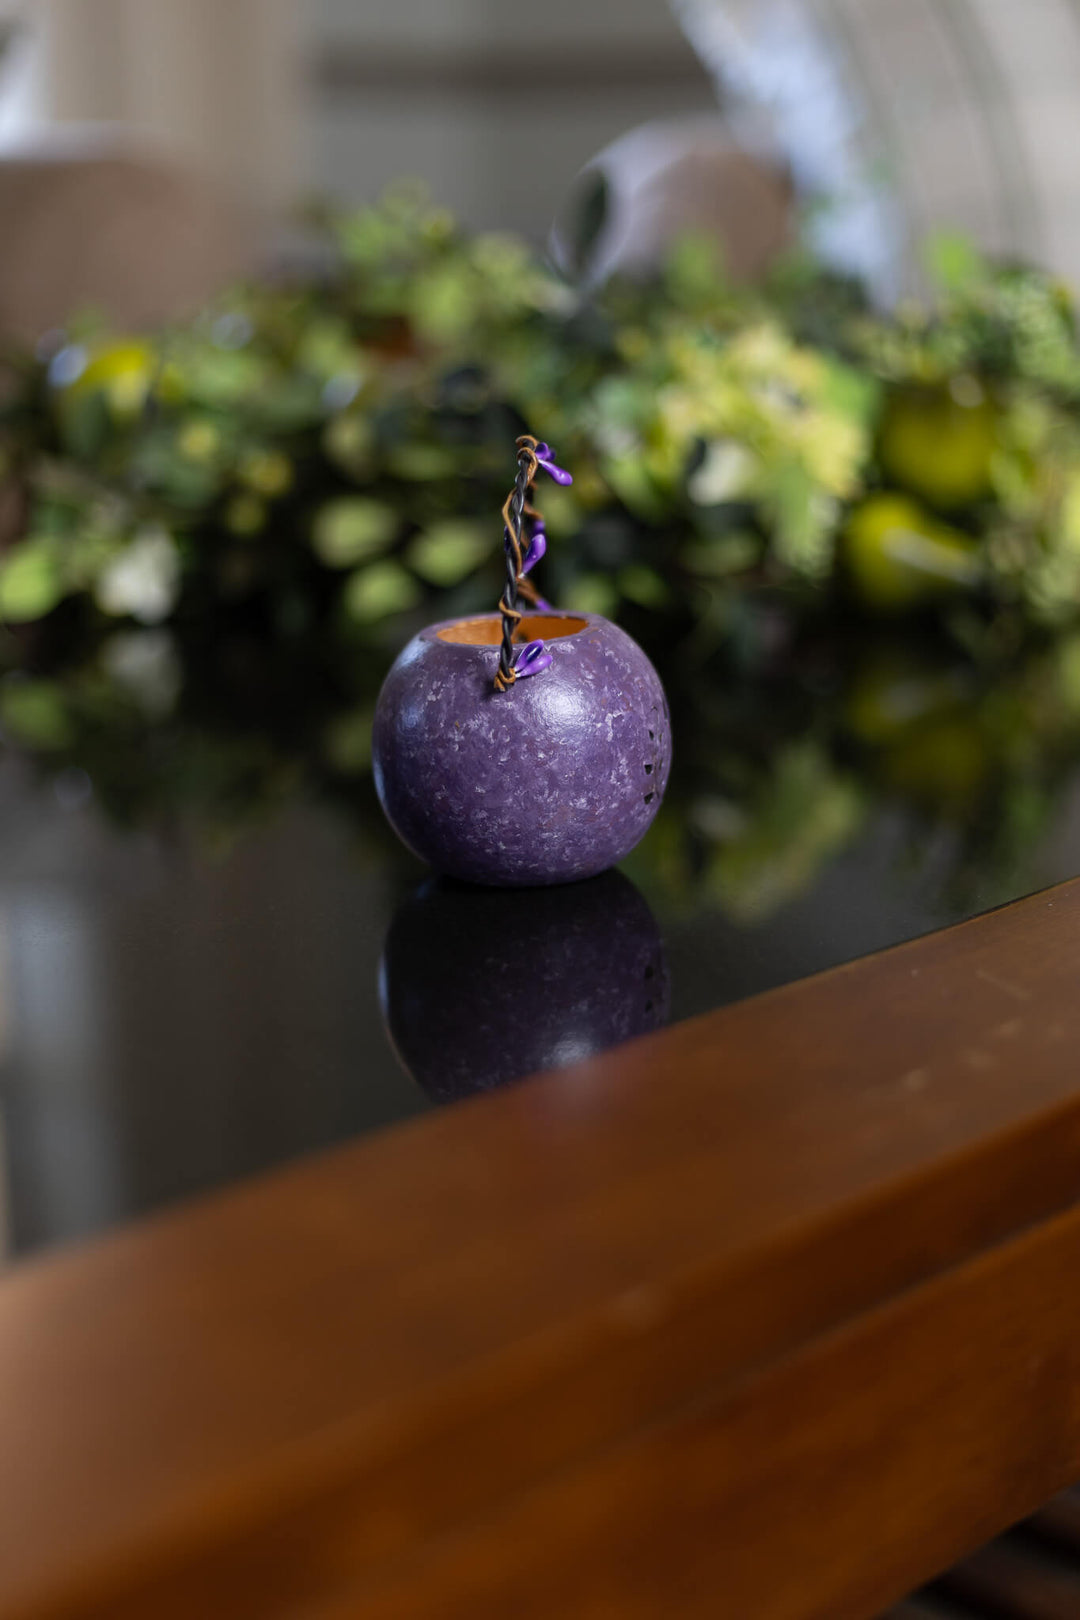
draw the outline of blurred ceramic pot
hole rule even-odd
[[[677,241],[688,234],[715,242],[726,275],[738,283],[759,279],[793,243],[796,221],[791,183],[785,171],[738,147],[720,116],[710,115],[655,121],[625,133],[591,160],[577,177],[557,217],[551,240],[553,255],[563,270],[594,285],[614,273],[652,276],[665,266]]]

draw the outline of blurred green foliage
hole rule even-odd
[[[732,286],[705,241],[679,243],[662,275],[581,292],[510,237],[468,234],[406,185],[363,214],[320,221],[334,252],[320,276],[240,287],[187,325],[147,336],[115,335],[78,320],[45,353],[5,357],[0,415],[0,725],[11,742],[89,771],[105,803],[122,818],[181,806],[210,823],[233,825],[303,783],[369,808],[370,709],[390,655],[420,622],[495,605],[502,581],[500,505],[513,474],[513,436],[526,429],[553,443],[575,484],[543,491],[550,541],[540,589],[561,605],[619,616],[655,658],[673,695],[681,765],[648,855],[674,888],[706,889],[733,914],[750,919],[785,901],[886,802],[1011,853],[1044,823],[1080,731],[1080,343],[1070,297],[1038,271],[988,266],[961,240],[935,243],[936,301],[884,315],[806,260],[787,261],[760,287]]]
[[[549,595],[627,615],[692,623],[762,586],[785,591],[791,613],[816,612],[825,594],[859,614],[933,609],[957,635],[1020,639],[1031,626],[1060,625],[1080,614],[1080,354],[1072,305],[1061,287],[1037,272],[987,267],[966,243],[943,239],[933,251],[943,293],[938,306],[874,314],[853,289],[796,260],[754,289],[730,285],[707,242],[683,240],[661,276],[583,293],[551,272],[519,241],[496,235],[469,236],[406,185],[363,214],[321,221],[334,249],[333,269],[306,283],[273,281],[234,291],[187,326],[138,338],[75,324],[43,357],[10,356],[0,422],[0,465],[24,516],[0,559],[0,614],[7,625],[37,621],[68,597],[82,597],[98,614],[156,624],[262,592],[289,602],[288,613],[340,621],[371,642],[390,646],[441,592],[454,592],[451,608],[495,602],[499,586],[500,505],[515,433],[525,427],[556,444],[576,483],[549,500]]]

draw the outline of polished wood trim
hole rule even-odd
[[[718,1593],[733,1590],[754,1620],[858,1620],[1080,1474],[1080,1302],[1073,1282],[1080,1257],[1079,881],[928,938],[674,1028],[582,1066],[455,1107],[12,1273],[0,1285],[0,1617],[336,1614],[655,1615],[630,1589],[679,1595],[663,1614],[716,1615]],[[522,1585],[528,1572],[557,1604],[538,1608]]]
[[[1080,1275],[1080,1210],[1076,1210],[825,1335],[732,1389],[689,1402],[686,1409],[565,1475],[560,1474],[353,1590],[319,1620],[361,1612],[366,1619],[543,1620],[556,1614],[655,1620],[661,1617],[864,1620],[971,1545],[1025,1515],[1048,1494],[1080,1476],[1080,1349],[1076,1306],[1062,1280]],[[1005,1552],[995,1546],[969,1562],[952,1580],[956,1590],[1003,1595]]]

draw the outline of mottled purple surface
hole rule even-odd
[[[544,639],[553,656],[551,668],[500,693],[492,686],[499,649],[443,642],[432,625],[409,643],[390,670],[377,704],[373,742],[375,781],[384,812],[405,843],[439,871],[464,880],[493,885],[542,885],[591,877],[618,862],[636,845],[654,818],[667,783],[671,756],[668,709],[658,675],[638,645],[608,619],[581,614],[587,627],[573,636]]]
[[[425,1092],[442,1102],[581,1060],[667,1023],[671,998],[661,933],[645,899],[623,873],[609,872],[581,885],[537,889],[523,896],[431,878],[398,907],[385,941],[380,977],[380,999],[388,1033],[402,1063]]]

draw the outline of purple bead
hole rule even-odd
[[[431,626],[415,637],[397,658],[380,693],[374,721],[373,756],[376,789],[387,817],[405,843],[439,871],[470,881],[499,886],[550,884],[593,876],[625,858],[652,823],[666,787],[671,756],[668,709],[659,677],[638,645],[615,624],[596,615],[528,614],[520,631],[529,640],[542,638],[553,662],[538,678],[518,681],[505,693],[494,690],[501,624],[497,614]]]
[[[522,561],[521,574],[527,574],[546,554],[547,543],[546,532],[539,522],[535,527]]]
[[[519,679],[541,673],[552,665],[553,655],[545,649],[543,640],[535,640],[522,647],[514,659],[515,676]]]
[[[573,483],[572,475],[564,469],[556,465],[552,459],[553,453],[547,443],[538,443],[535,448],[535,454],[539,466],[559,485],[568,486]]]

